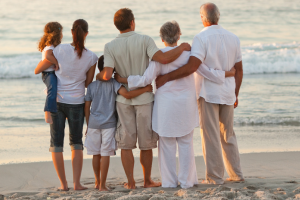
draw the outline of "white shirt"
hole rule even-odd
[[[86,74],[93,65],[97,62],[98,58],[95,53],[87,49],[83,50],[81,58],[78,57],[77,52],[73,46],[69,44],[60,44],[52,51],[57,60],[59,64],[59,70],[55,72],[57,77],[58,102],[62,103],[71,104],[80,104],[84,103],[85,91],[85,86]]]
[[[54,48],[54,47],[52,44],[51,46],[47,46],[43,49],[42,54],[42,60],[44,60],[46,56],[46,51],[51,50],[55,49]],[[55,65],[53,65],[55,64],[51,65],[48,69],[44,70],[45,72],[54,71]]]
[[[162,137],[181,137],[190,133],[195,127],[199,126],[199,119],[197,105],[197,99],[195,89],[194,75],[192,74],[184,78],[168,82],[163,86],[157,89],[155,96],[152,120],[152,129]],[[161,64],[155,61],[151,61],[143,76],[136,75],[127,77],[128,85],[129,89],[134,89],[138,87],[143,87],[149,84],[159,75],[164,75],[181,67],[187,63],[190,56],[190,52],[184,51],[176,60],[168,64]],[[205,66],[199,68],[199,73],[204,72],[205,76],[212,80],[222,82],[225,78],[225,72],[212,70]],[[166,52],[175,48],[176,47],[167,47],[161,50],[162,52]]]
[[[201,32],[194,37],[192,46],[191,55],[199,59],[206,65],[210,68],[228,71],[238,62],[242,61],[242,56],[240,46],[240,42],[238,37],[232,33],[224,29],[219,25],[213,25],[203,29]],[[236,102],[235,91],[235,77],[226,78],[224,84],[219,84],[211,81],[199,75],[196,81],[201,85],[199,86],[200,92],[199,96],[204,98],[206,102],[220,104],[232,105]]]

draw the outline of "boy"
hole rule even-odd
[[[152,87],[151,85],[131,91],[129,91],[114,79],[110,79],[109,81],[105,82],[97,80],[93,82],[88,86],[85,98],[85,115],[88,128],[86,134],[85,146],[87,149],[87,155],[93,155],[92,163],[95,177],[95,187],[101,191],[107,191],[108,189],[105,185],[109,166],[110,156],[115,155],[116,146],[115,135],[117,123],[116,110],[115,102],[117,94],[124,96],[127,100],[138,96],[146,92],[152,92]],[[98,68],[100,72],[103,70],[104,60],[103,54],[98,61]],[[100,176],[100,171],[101,173],[101,179]]]

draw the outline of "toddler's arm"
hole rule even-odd
[[[59,67],[58,62],[53,53],[53,50],[51,49],[49,50],[47,50],[45,54],[45,59],[47,59],[47,60],[55,65],[55,71],[57,71]]]
[[[34,73],[37,74],[38,74],[49,68],[49,67],[53,65],[52,63],[45,59],[42,61],[40,61],[35,69]]]
[[[118,91],[118,93],[127,99],[131,99],[140,95],[146,92],[152,92],[153,88],[152,89],[152,85],[147,85],[147,86],[134,90],[130,91],[126,91],[128,90],[123,86],[122,85]]]

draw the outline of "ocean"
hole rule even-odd
[[[166,21],[175,20],[179,23],[182,33],[179,43],[184,42],[192,43],[193,38],[203,27],[199,13],[199,8],[205,1],[186,0],[182,1],[169,0],[161,1],[157,0],[145,1],[104,0],[100,1],[92,0],[81,1],[75,0],[54,1],[38,0],[25,1],[9,0],[0,0],[0,7],[0,164],[47,161],[51,160],[51,156],[48,151],[50,139],[49,126],[44,121],[43,107],[45,100],[44,85],[40,76],[33,73],[34,69],[41,58],[41,54],[37,49],[37,43],[43,32],[43,28],[46,23],[52,21],[59,21],[63,27],[63,43],[70,43],[72,39],[71,34],[72,22],[80,18],[85,19],[89,24],[89,34],[86,40],[86,47],[98,55],[102,55],[105,43],[109,42],[119,34],[113,23],[113,15],[119,8],[128,7],[134,11],[136,23],[136,33],[151,35],[158,47],[163,48],[159,35],[160,26]],[[300,151],[300,22],[300,2],[296,0],[273,0],[272,2],[265,0],[250,1],[246,0],[213,1],[219,8],[221,15],[219,24],[226,29],[234,33],[240,38],[243,57],[244,77],[239,98],[239,107],[235,109],[234,124],[239,146],[240,153],[263,152],[294,151]],[[194,143],[195,155],[202,155],[201,139],[199,129],[195,128]],[[66,130],[64,159],[70,159],[71,152],[68,143],[68,128]],[[135,150],[134,154],[138,157],[139,151]],[[153,154],[157,156],[157,148]],[[91,158],[85,154],[84,158]],[[121,155],[118,150],[117,156]]]

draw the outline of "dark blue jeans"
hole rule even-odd
[[[71,150],[83,150],[82,135],[84,119],[84,104],[71,104],[57,103],[57,113],[51,113],[53,124],[50,124],[50,130],[51,136],[50,147],[49,152],[63,152],[64,139],[65,133],[65,127],[66,119],[68,120],[69,128],[69,135]]]
[[[44,111],[55,112],[57,112],[57,107],[56,103],[57,95],[57,78],[54,71],[49,71],[51,72],[42,72],[42,79],[45,84],[47,87],[47,95],[45,104]]]

